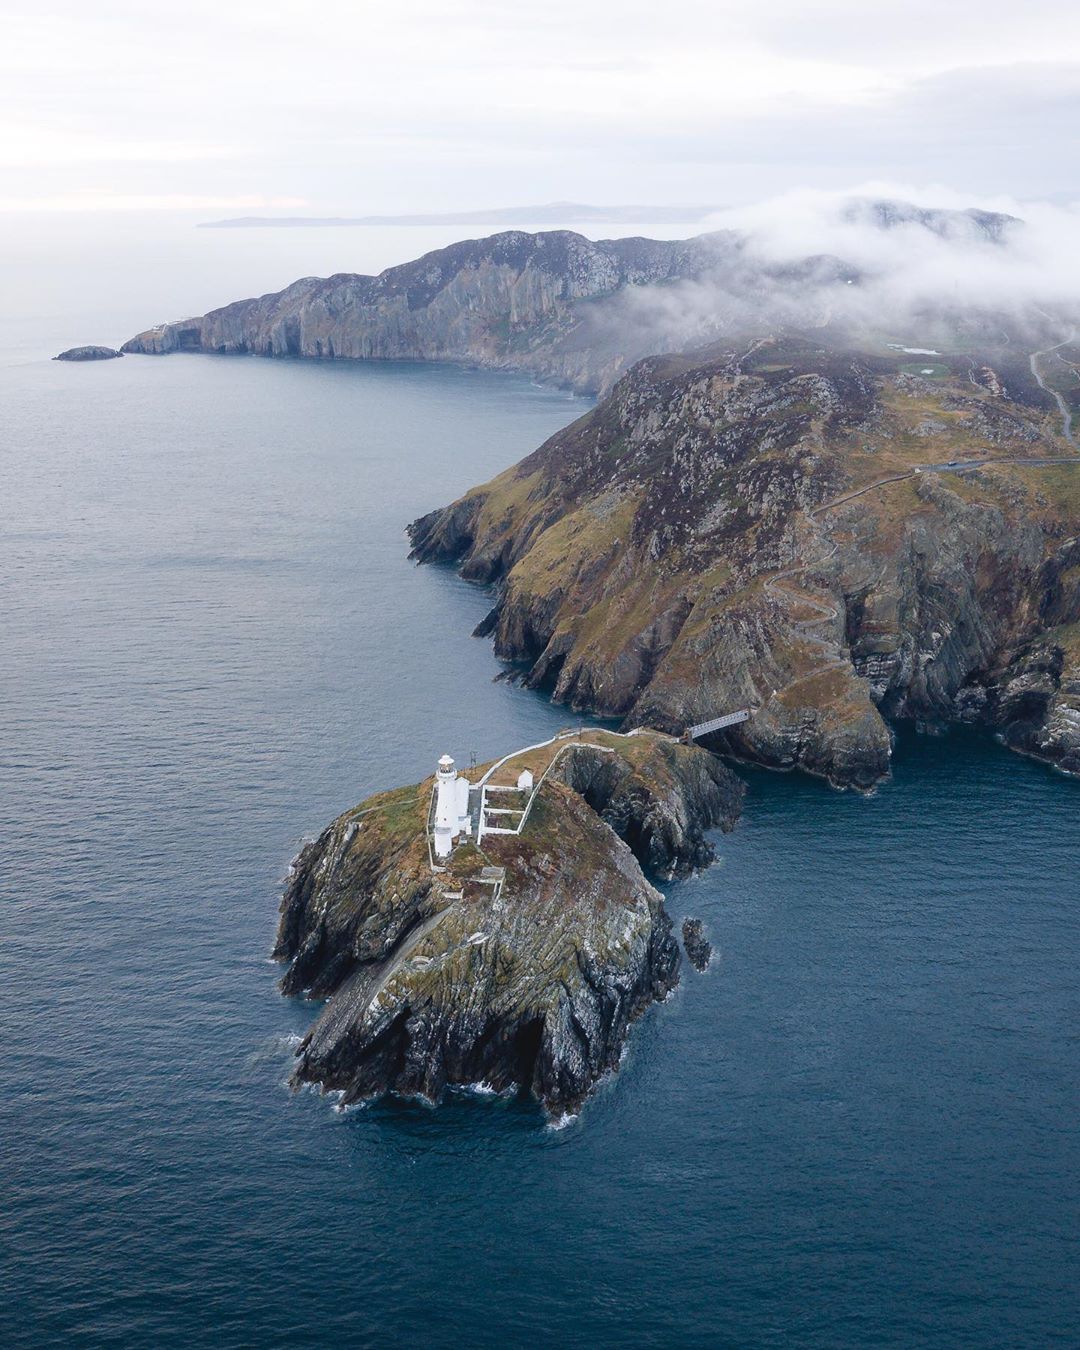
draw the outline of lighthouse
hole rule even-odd
[[[451,853],[454,843],[462,832],[469,833],[469,781],[457,774],[453,758],[444,754],[438,762],[436,777],[436,796],[434,826],[434,850],[437,857],[445,858]]]

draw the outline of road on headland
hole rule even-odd
[[[1076,448],[1080,449],[1073,433],[1073,414],[1062,394],[1047,385],[1037,368],[1038,358],[1051,354],[1072,343],[1078,334],[1075,326],[1066,338],[1053,346],[1031,353],[1029,357],[1029,364],[1033,376],[1041,388],[1055,400],[1063,419],[1063,432],[1066,439]],[[1062,362],[1072,368],[1071,363]]]

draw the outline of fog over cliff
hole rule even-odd
[[[970,198],[941,188],[931,195],[907,185],[872,184],[856,193],[797,191],[720,213],[712,219],[717,227],[743,230],[750,236],[755,254],[774,262],[817,253],[833,254],[858,267],[889,297],[919,303],[950,297],[980,305],[1073,302],[1080,294],[1080,203],[1065,206],[1000,197],[974,206]],[[985,220],[988,213],[1016,218],[999,232]],[[938,223],[932,218],[935,211],[951,212]],[[894,220],[880,208],[895,207]]]
[[[715,332],[754,331],[767,324],[834,325],[877,329],[953,323],[957,315],[1008,315],[1012,324],[1027,322],[1040,330],[1047,319],[1066,321],[1080,309],[1080,207],[1001,199],[973,208],[968,199],[942,189],[930,195],[904,185],[872,184],[856,193],[795,192],[715,214],[708,223],[726,240],[740,235],[745,269],[734,275],[722,268],[711,278],[686,280],[662,290],[632,289],[620,297],[618,323],[654,330],[656,347],[680,346],[696,336],[706,341]],[[743,279],[753,273],[749,289]]]
[[[906,185],[874,183],[853,192],[798,191],[717,213],[707,222],[716,232],[718,265],[713,275],[686,279],[662,288],[628,288],[596,316],[596,342],[605,340],[599,329],[648,331],[655,350],[775,325],[847,327],[874,332],[916,330],[930,340],[946,342],[958,323],[993,326],[996,316],[1007,320],[1012,331],[1029,329],[1033,337],[1080,317],[1080,207],[997,199],[973,206],[970,199],[940,188],[928,194]],[[731,267],[732,244],[737,241],[738,267]]]

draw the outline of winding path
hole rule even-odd
[[[1064,340],[1052,346],[1030,354],[1029,361],[1032,374],[1039,386],[1055,400],[1063,419],[1063,435],[1075,448],[1080,449],[1073,432],[1074,415],[1062,394],[1048,385],[1040,374],[1037,368],[1038,358],[1049,355],[1071,344],[1078,334],[1075,326]],[[1059,357],[1065,365],[1073,369],[1072,364]]]

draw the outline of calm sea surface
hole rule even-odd
[[[401,364],[363,367],[184,357],[70,368],[43,359],[62,344],[120,340],[138,325],[178,313],[124,290],[104,329],[72,328],[61,303],[34,309],[35,237],[25,236],[20,291],[0,332],[0,1034],[0,1341],[6,1345],[171,1346],[1071,1346],[1079,1343],[1080,841],[1078,786],[975,736],[899,740],[894,781],[869,800],[836,794],[809,780],[752,773],[744,818],[708,874],[668,889],[672,912],[703,917],[719,956],[635,1028],[625,1069],[569,1128],[553,1133],[528,1105],[456,1096],[439,1112],[394,1102],[341,1114],[313,1093],[287,1090],[291,1047],[315,1009],[280,997],[269,961],[281,876],[303,837],[372,790],[423,776],[439,753],[491,755],[556,731],[568,716],[501,682],[489,646],[468,636],[489,600],[449,572],[409,565],[402,525],[528,452],[586,405],[515,378]],[[307,271],[366,264],[346,257],[266,276],[264,289]],[[211,240],[247,279],[242,240]],[[71,238],[51,251],[84,278]],[[171,244],[180,280],[203,274]]]

